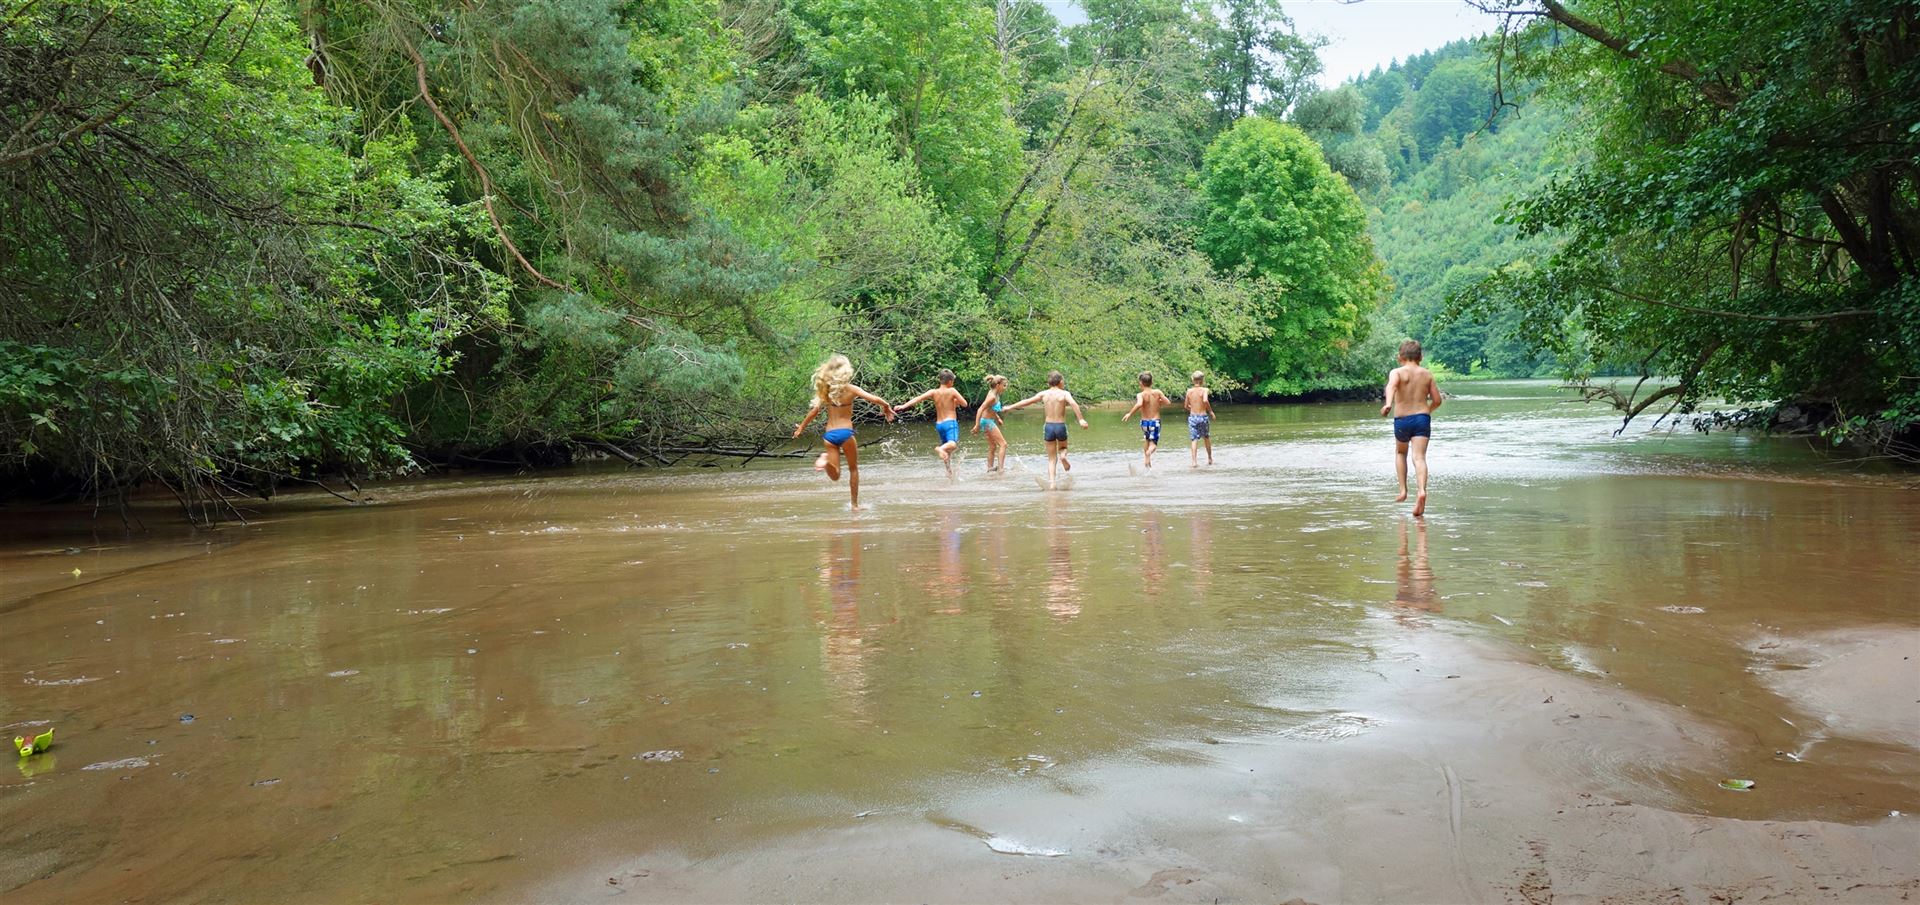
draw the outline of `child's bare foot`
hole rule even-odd
[[[1063,454],[1060,459],[1060,462],[1063,469],[1070,472],[1072,467],[1070,462]]]
[[[1426,493],[1421,493],[1416,498],[1416,504],[1412,512],[1413,516],[1418,517],[1423,516],[1427,498]]]
[[[817,471],[822,471],[826,470],[828,461],[828,455],[824,452],[817,457],[813,467]]]
[[[1408,491],[1403,487],[1400,491],[1399,495],[1393,500],[1397,503],[1403,502],[1408,498]]]

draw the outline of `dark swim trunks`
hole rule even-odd
[[[1430,414],[1421,413],[1411,415],[1396,417],[1393,421],[1394,436],[1397,442],[1408,442],[1415,437],[1431,437],[1431,423]]]
[[[1160,431],[1161,425],[1159,419],[1141,419],[1140,424],[1145,442],[1157,443],[1160,441]]]
[[[1063,423],[1045,423],[1043,431],[1043,439],[1047,442],[1055,442],[1066,443],[1068,439],[1067,424]]]
[[[849,428],[826,430],[823,435],[823,439],[829,444],[839,447],[854,436],[854,431]]]

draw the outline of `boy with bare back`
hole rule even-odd
[[[1068,433],[1065,421],[1065,411],[1071,407],[1082,430],[1089,426],[1079,404],[1065,388],[1063,375],[1057,370],[1049,373],[1048,388],[1022,401],[1006,406],[1006,410],[1017,410],[1038,402],[1043,404],[1045,419],[1043,437],[1048,458],[1047,489],[1057,489],[1056,462],[1063,470],[1070,471],[1072,466],[1066,457]]]
[[[938,373],[939,386],[912,398],[894,409],[894,413],[904,413],[929,398],[934,402],[936,414],[936,430],[940,444],[936,450],[950,480],[954,478],[952,455],[957,446],[959,437],[958,409],[968,407],[968,402],[960,392],[954,388],[955,374],[949,369],[942,368]]]
[[[812,406],[792,434],[796,439],[823,409],[827,412],[826,427],[823,437],[828,447],[816,460],[814,468],[827,474],[831,480],[839,481],[841,459],[844,454],[848,473],[852,510],[859,511],[858,444],[852,424],[852,406],[856,398],[863,399],[883,410],[887,421],[894,421],[894,410],[885,400],[852,384],[853,368],[845,355],[834,354],[822,363],[813,375],[814,397]]]
[[[1122,417],[1123,423],[1138,411],[1141,416],[1140,425],[1143,435],[1144,468],[1151,469],[1153,453],[1157,450],[1160,438],[1160,411],[1162,406],[1171,404],[1171,400],[1164,392],[1153,386],[1153,375],[1149,372],[1141,372],[1138,377],[1142,392],[1136,393],[1136,403]]]
[[[1214,464],[1210,436],[1210,426],[1215,414],[1210,398],[1210,389],[1204,385],[1204,372],[1196,371],[1191,374],[1192,385],[1183,396],[1183,405],[1187,412],[1190,438],[1190,455],[1192,467],[1198,467],[1198,452],[1204,442],[1209,467]]]
[[[1418,493],[1412,514],[1417,517],[1424,514],[1428,492],[1428,473],[1426,454],[1430,438],[1432,412],[1441,406],[1444,398],[1431,372],[1420,365],[1423,355],[1420,342],[1409,340],[1401,344],[1398,354],[1399,366],[1392,371],[1385,388],[1385,403],[1380,411],[1382,416],[1392,415],[1396,446],[1395,463],[1400,492],[1395,502],[1404,502],[1408,496],[1407,475],[1409,454],[1417,477]]]

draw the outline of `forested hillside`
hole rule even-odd
[[[1067,28],[1031,0],[0,0],[0,479],[7,490],[108,495],[158,481],[210,518],[229,492],[269,492],[279,480],[391,474],[438,462],[561,463],[588,447],[646,461],[663,449],[759,447],[804,408],[806,372],[829,351],[849,353],[865,386],[892,397],[951,366],[970,390],[986,372],[1010,373],[1019,392],[1056,366],[1090,399],[1126,393],[1137,370],[1212,369],[1223,387],[1271,397],[1372,385],[1404,334],[1427,340],[1437,364],[1475,375],[1653,373],[1677,379],[1654,394],[1607,397],[1631,413],[1663,400],[1684,410],[1708,393],[1758,405],[1801,402],[1820,425],[1891,448],[1920,425],[1920,172],[1920,88],[1913,7],[1890,0],[1823,0],[1793,14],[1758,0],[1635,0],[1601,12],[1534,0],[1480,0],[1507,17],[1498,38],[1446,46],[1327,92],[1313,90],[1320,61],[1275,0],[1085,0],[1086,23]]]
[[[986,372],[1008,373],[1026,390],[1057,366],[1091,399],[1126,392],[1136,371],[1220,367],[1222,384],[1282,392],[1309,386],[1362,334],[1387,285],[1365,233],[1364,207],[1284,113],[1309,89],[1319,61],[1274,1],[1090,0],[1087,23],[1066,30],[1033,0],[543,0],[450,4],[419,0],[0,0],[0,452],[9,486],[109,493],[158,479],[209,515],[227,490],[262,491],[289,477],[380,475],[434,461],[551,462],[588,447],[632,454],[770,439],[804,407],[807,371],[828,351],[851,354],[866,387],[895,396],[951,366],[972,390]]]
[[[1518,316],[1506,310],[1454,316],[1447,304],[1502,267],[1541,258],[1552,246],[1547,236],[1520,239],[1516,228],[1502,221],[1507,203],[1541,187],[1579,144],[1567,140],[1565,129],[1572,118],[1560,104],[1536,98],[1527,85],[1507,88],[1506,105],[1494,116],[1495,83],[1492,60],[1482,42],[1460,41],[1379,69],[1346,85],[1309,98],[1291,115],[1325,147],[1328,158],[1350,180],[1368,205],[1371,231],[1393,285],[1391,301],[1374,314],[1370,330],[1373,342],[1359,348],[1349,365],[1328,376],[1329,388],[1345,383],[1369,387],[1393,360],[1393,346],[1402,338],[1420,339],[1427,348],[1430,364],[1461,375],[1520,377],[1557,372],[1558,360],[1517,337]]]

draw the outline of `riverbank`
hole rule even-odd
[[[1776,899],[1809,902],[1887,902],[1920,895],[1920,823],[1906,811],[1857,825],[1814,820],[1750,820],[1689,814],[1641,769],[1642,764],[1713,764],[1743,740],[1680,709],[1529,663],[1427,623],[1376,662],[1368,712],[1327,714],[1281,732],[1177,740],[1142,760],[1119,759],[1015,779],[918,809],[866,811],[852,801],[804,834],[782,833],[743,850],[720,852],[644,844],[645,853],[491,891],[494,901],[598,901],[616,889],[640,901],[1055,902],[1059,901],[1292,902],[1714,902]],[[1840,694],[1871,698],[1890,674],[1920,679],[1911,668],[1846,683]],[[1918,636],[1904,632],[1882,652],[1910,646]]]

